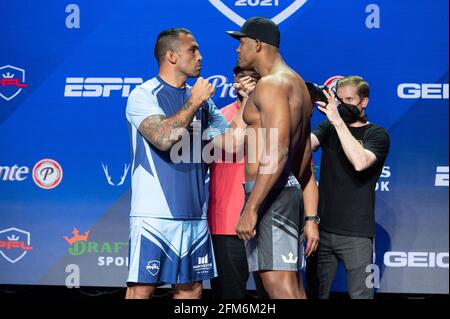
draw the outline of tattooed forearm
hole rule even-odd
[[[176,143],[179,139],[171,139],[172,132],[177,129],[182,128],[187,128],[191,122],[198,108],[199,107],[194,106],[189,99],[180,109],[179,111],[169,118],[159,115],[151,116],[145,119],[140,125],[139,129],[146,139],[156,147],[161,150],[166,151],[170,149],[172,145]]]

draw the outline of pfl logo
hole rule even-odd
[[[153,276],[155,276],[159,273],[160,269],[160,262],[155,260],[151,260],[153,261],[149,261],[146,267],[147,271]]]
[[[40,187],[47,190],[52,189],[59,185],[62,179],[63,175],[63,171],[59,163],[54,160],[50,159],[43,159],[34,165],[32,176],[35,183]]]
[[[308,0],[228,0],[209,0],[210,3],[225,16],[238,25],[241,26],[245,23],[245,20],[253,16],[260,16],[271,17],[271,20],[277,24],[279,24],[291,16],[301,8]]]
[[[9,101],[18,95],[22,90],[24,88],[28,87],[28,84],[25,83],[25,70],[14,66],[8,65],[0,67],[0,96],[7,101]]]
[[[29,251],[34,248],[30,245],[31,240],[31,236],[29,232],[13,227],[0,231],[0,253],[5,259],[11,263],[16,263],[26,255]]]

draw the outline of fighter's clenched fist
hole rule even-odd
[[[195,84],[191,89],[191,95],[192,101],[194,105],[200,105],[204,102],[211,98],[215,91],[213,86],[205,79],[201,77],[199,77],[196,82]]]

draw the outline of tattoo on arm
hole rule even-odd
[[[178,141],[170,138],[173,130],[180,128],[186,128],[191,122],[198,108],[193,106],[190,100],[187,100],[185,104],[181,107],[179,111],[169,118],[167,118],[161,115],[156,115],[146,118],[141,124],[139,128],[140,131],[149,142],[159,149],[165,151]]]

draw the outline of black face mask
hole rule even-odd
[[[356,105],[355,105],[343,103],[339,104],[337,108],[340,115],[343,120],[346,124],[352,124],[358,121],[360,121],[364,123],[367,122],[367,117],[366,115],[360,116],[361,112]]]
[[[352,124],[358,121],[365,123],[367,122],[367,116],[365,115],[361,116],[361,112],[357,106],[362,102],[362,101],[356,105],[349,104],[345,103],[338,97],[336,93],[335,94],[336,98],[342,103],[337,106],[337,108],[339,113],[341,117],[346,124]]]

